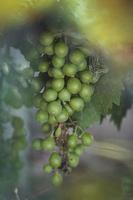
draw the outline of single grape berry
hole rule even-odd
[[[84,146],[82,144],[78,144],[75,148],[74,151],[77,156],[80,156],[84,151]]]
[[[59,68],[63,67],[64,63],[65,63],[65,59],[63,58],[59,58],[61,57],[54,56],[52,59],[52,63],[55,68]]]
[[[67,83],[67,87],[68,91],[72,94],[78,94],[81,89],[81,82],[76,78],[70,78]]]
[[[80,50],[76,50],[72,52],[69,57],[70,60],[73,64],[78,65],[81,63],[82,63],[82,62],[84,59],[84,55]]]
[[[30,82],[32,89],[36,92],[37,92],[41,90],[42,86],[41,82],[39,78],[34,78],[31,80],[31,84]]]
[[[57,93],[54,89],[50,88],[48,89],[46,89],[43,94],[43,98],[48,102],[49,102],[53,101],[57,99]]]
[[[52,176],[52,184],[57,187],[58,185],[59,187],[62,183],[63,182],[63,178],[62,178],[61,174],[57,173],[59,172],[54,172],[56,173]]]
[[[38,110],[36,114],[36,120],[40,123],[44,123],[48,121],[48,113],[44,111],[40,110]]]
[[[83,102],[82,98],[78,97],[73,97],[70,101],[70,105],[72,109],[76,111],[80,111],[83,110],[84,106],[84,100]]]
[[[41,139],[35,139],[32,141],[32,145],[33,149],[37,150],[41,150]]]
[[[54,50],[53,45],[49,45],[51,46],[45,46],[44,49],[44,54],[49,55],[47,56],[52,56],[54,54]]]
[[[43,166],[43,170],[44,172],[49,174],[50,173],[52,172],[53,168],[52,169],[51,165],[47,164]]]
[[[68,137],[67,144],[69,148],[73,148],[76,147],[78,140],[77,135],[71,134],[73,135],[69,135]]]
[[[62,161],[61,157],[57,152],[53,152],[50,157],[49,160],[50,165],[54,168],[59,168],[61,165]]]
[[[69,91],[65,88],[59,92],[58,96],[60,100],[65,102],[66,101],[70,101],[71,95]]]
[[[51,83],[52,88],[56,91],[58,92],[62,90],[64,86],[65,82],[64,84],[64,79],[53,79]]]
[[[45,61],[41,63],[40,63],[39,67],[39,71],[43,73],[48,71],[49,65],[50,64],[46,61]]]
[[[78,63],[77,69],[78,67],[78,71],[82,71],[86,69],[87,67],[87,62],[85,58],[79,65]]]
[[[71,152],[68,156],[68,165],[73,168],[77,167],[79,163],[79,158],[76,154],[72,153]]]
[[[65,64],[63,68],[63,71],[66,76],[70,77],[74,77],[77,72],[77,66],[73,64],[69,63],[70,64]]]
[[[83,133],[83,134],[81,138],[82,143],[86,146],[87,146],[91,145],[93,141],[93,137],[90,133],[87,132]]]
[[[68,47],[65,43],[61,42],[60,42],[56,44],[55,47],[55,54],[59,57],[64,58],[68,53]]]
[[[79,93],[80,97],[84,99],[85,103],[86,102],[90,101],[92,95],[94,91],[94,88],[91,86],[86,84],[82,84],[82,85],[81,89]]]
[[[53,137],[50,136],[48,137],[43,140],[42,139],[41,145],[43,150],[50,151],[52,151],[54,149],[55,145],[55,141]]]
[[[41,128],[44,133],[46,133],[50,132],[51,128],[49,124],[47,123],[45,124],[43,124]]]
[[[84,71],[80,72],[80,80],[84,83],[88,83],[89,84],[93,79],[93,74],[89,71],[85,70],[87,71]]]
[[[62,130],[60,126],[55,130],[55,135],[56,137],[60,137],[60,136],[62,132]]]
[[[67,121],[69,116],[67,111],[63,108],[59,115],[56,116],[56,118],[59,123],[63,123],[63,122]]]
[[[48,105],[48,110],[49,114],[54,115],[56,116],[60,114],[62,110],[62,107],[59,101],[52,101],[54,102],[50,102]]]
[[[45,111],[47,110],[47,107],[48,103],[43,99],[42,99],[39,106],[40,110]]]
[[[36,108],[39,108],[42,98],[42,97],[40,94],[35,96],[34,95],[33,104]]]
[[[48,46],[52,44],[54,39],[54,37],[52,33],[46,32],[48,33],[44,33],[41,37],[40,39],[40,43],[45,46]]]
[[[48,120],[49,124],[53,126],[57,124],[58,123],[54,115],[50,115]]]
[[[54,68],[51,70],[52,77],[57,78],[57,79],[60,78],[64,78],[64,75],[62,71],[60,70],[62,69]]]
[[[70,117],[71,116],[72,116],[74,112],[74,110],[67,104],[64,105],[64,106],[67,111]]]

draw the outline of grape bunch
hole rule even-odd
[[[78,125],[74,119],[74,115],[78,112],[82,111],[86,103],[91,101],[91,98],[94,92],[94,87],[96,80],[93,71],[90,70],[89,66],[89,62],[88,55],[82,51],[79,47],[71,45],[71,40],[62,35],[56,36],[50,32],[46,32],[41,35],[40,40],[40,44],[41,60],[39,64],[37,72],[35,77],[38,82],[39,87],[34,97],[34,104],[37,109],[36,116],[36,120],[41,124],[41,128],[44,133],[46,133],[46,137],[38,138],[34,139],[32,144],[34,149],[52,152],[49,158],[48,164],[44,165],[43,170],[47,173],[52,173],[52,183],[57,186],[61,184],[63,178],[62,175],[68,173],[79,164],[79,158],[86,148],[88,146],[90,146],[93,140],[93,136],[89,133],[78,126]]]

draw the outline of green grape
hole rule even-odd
[[[47,72],[49,67],[49,63],[47,61],[43,61],[45,62],[40,63],[39,67],[38,67],[40,72],[45,73],[43,72]]]
[[[67,111],[63,108],[59,115],[56,116],[56,118],[59,123],[63,123],[63,122],[67,121],[69,116]]]
[[[50,173],[52,172],[52,167],[48,164],[47,164],[43,166],[43,170],[44,172],[49,174]]]
[[[53,101],[57,99],[57,92],[51,88],[52,89],[48,88],[50,89],[46,89],[43,94],[43,98],[48,102],[49,102]]]
[[[87,67],[87,62],[85,58],[78,66],[77,69],[78,67],[78,71],[82,71],[86,69]]]
[[[57,121],[55,117],[56,116],[50,115],[48,120],[49,124],[51,124],[53,126],[57,124]]]
[[[42,139],[41,145],[43,150],[50,151],[52,151],[55,147],[55,141],[53,137],[50,136],[48,137],[43,140]]]
[[[44,111],[40,110],[38,112],[37,110],[36,117],[37,122],[42,123],[44,123],[48,121],[48,113]]]
[[[52,33],[46,32],[48,33],[45,33],[41,36],[40,41],[41,44],[45,46],[48,46],[52,44],[54,40],[54,37]]]
[[[54,172],[56,173],[52,176],[52,184],[57,187],[58,185],[59,187],[62,183],[63,182],[63,178],[62,178],[61,174],[57,173],[59,172]]]
[[[11,123],[13,127],[13,128],[18,130],[22,128],[23,128],[24,124],[24,122],[21,118],[17,116],[13,116],[12,119]]]
[[[85,102],[90,101],[92,95],[94,91],[94,88],[93,87],[86,84],[82,84],[82,85],[81,89],[79,93],[80,97],[84,99]]]
[[[50,132],[51,128],[49,124],[47,123],[48,124],[43,124],[41,130],[42,128],[42,131],[46,133]]]
[[[76,147],[76,146],[78,142],[78,140],[77,135],[71,134],[73,135],[69,135],[68,137],[67,144],[69,148],[73,148]]]
[[[65,102],[66,101],[70,101],[71,95],[69,91],[65,88],[59,92],[58,96],[60,100]]]
[[[71,153],[68,155],[68,165],[73,168],[77,167],[77,166],[79,163],[79,156],[75,155],[77,154]]]
[[[65,63],[65,59],[63,58],[59,58],[61,57],[54,56],[52,59],[52,63],[55,68],[59,68],[63,67],[64,63]]]
[[[64,75],[62,71],[60,70],[62,69],[53,68],[51,71],[52,77],[57,78],[57,79],[60,78],[64,78]]]
[[[41,103],[42,97],[39,93],[39,95],[36,95],[33,100],[33,104],[36,108],[40,108],[39,107]]]
[[[60,126],[55,130],[55,135],[56,137],[60,137],[60,136],[62,132],[62,130]]]
[[[76,78],[70,78],[67,83],[67,87],[68,91],[72,94],[78,94],[81,89],[81,82]]]
[[[77,156],[79,156],[83,153],[84,149],[84,146],[82,144],[78,144],[75,148],[74,151]]]
[[[49,160],[50,165],[54,168],[59,168],[60,167],[62,163],[62,159],[60,155],[56,152],[53,152],[50,157]]]
[[[93,74],[89,71],[85,70],[87,71],[84,71],[80,72],[80,80],[84,83],[90,83],[93,79]]]
[[[43,98],[40,103],[40,107],[39,105],[40,110],[45,111],[47,110],[47,106],[48,104]]]
[[[54,115],[56,116],[60,114],[62,110],[62,107],[59,101],[52,101],[54,102],[50,102],[48,105],[48,110],[49,114]]]
[[[71,107],[67,104],[64,105],[66,106],[64,106],[67,111],[69,115],[69,116],[73,115],[74,112]]]
[[[41,139],[35,139],[32,141],[32,145],[33,149],[37,150],[41,150],[42,146],[41,148]]]
[[[93,141],[93,137],[90,133],[87,132],[83,133],[83,134],[81,138],[82,143],[86,146],[87,146],[91,145]]]
[[[84,59],[84,55],[80,50],[76,50],[72,52],[69,57],[70,61],[74,64],[79,65],[81,62],[82,64],[82,62]]]
[[[60,42],[56,44],[55,47],[55,54],[59,57],[64,58],[68,53],[68,47],[65,43],[61,42]]]
[[[78,97],[73,97],[70,101],[70,105],[72,109],[76,111],[80,111],[83,110],[84,106],[84,100],[83,102],[82,98]]]
[[[33,78],[31,82],[31,86],[32,88],[35,92],[39,92],[41,90],[42,86],[42,84],[39,78]]]
[[[64,84],[64,79],[53,79],[51,85],[54,90],[58,92],[62,90],[64,86],[65,82]]]
[[[49,45],[51,46],[45,46],[44,49],[44,53],[49,56],[52,56],[54,53],[53,45]]]
[[[69,63],[71,64],[65,64],[63,68],[63,71],[66,76],[70,77],[74,77],[77,72],[77,66],[73,64]]]

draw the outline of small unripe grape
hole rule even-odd
[[[46,133],[50,132],[51,127],[50,126],[48,123],[47,124],[43,124],[41,130],[42,128],[42,131]]]
[[[84,146],[82,144],[78,144],[75,148],[74,151],[77,156],[79,156],[83,153],[84,149]]]
[[[43,98],[48,102],[53,101],[57,99],[57,92],[55,90],[48,88],[50,89],[45,90],[43,94]]]
[[[73,168],[74,168],[75,166],[76,168],[79,163],[79,158],[76,154],[72,153],[71,152],[68,156],[68,162],[69,166]]]
[[[40,103],[40,107],[39,105],[40,110],[45,111],[47,110],[47,106],[48,104],[43,98]]]
[[[53,137],[50,136],[46,138],[41,142],[42,149],[48,151],[52,151],[55,147],[55,141]]]
[[[72,114],[73,116],[74,110],[72,110],[72,108],[67,104],[65,104],[65,108],[67,111],[70,117]]]
[[[54,168],[59,168],[61,165],[62,161],[61,157],[57,152],[53,152],[50,157],[49,160],[50,165]]]
[[[62,130],[60,126],[55,130],[55,135],[56,137],[60,137],[60,136],[62,132]]]
[[[37,150],[41,150],[41,139],[34,139],[32,143],[32,145],[33,149]]]
[[[64,58],[60,58],[56,56],[55,55],[52,59],[52,63],[55,68],[59,68],[63,67],[64,63],[65,63],[65,59]]]
[[[45,46],[44,49],[44,53],[49,56],[52,56],[54,53],[53,45],[49,45],[51,46]]]
[[[81,97],[82,98],[83,98],[85,102],[90,101],[92,95],[94,91],[94,88],[93,87],[86,84],[82,84],[81,90],[80,90],[79,94]]]
[[[55,54],[59,57],[64,58],[68,53],[68,47],[65,43],[61,42],[60,42],[56,44],[55,47]]]
[[[23,128],[24,124],[24,122],[21,118],[17,116],[13,116],[12,119],[12,123],[11,121],[13,128],[18,130],[22,128]]]
[[[37,122],[42,123],[44,123],[48,121],[48,113],[44,111],[40,110],[38,112],[37,110],[36,117]]]
[[[59,172],[54,172],[56,173],[52,176],[52,184],[57,187],[58,185],[59,187],[62,183],[63,182],[63,178],[62,178],[61,174],[57,173]]]
[[[80,80],[84,83],[90,83],[93,79],[93,74],[89,71],[85,70],[87,71],[84,71],[80,72]]]
[[[81,82],[76,78],[70,78],[67,83],[67,87],[68,91],[72,94],[78,94],[81,89]]]
[[[57,123],[57,121],[55,117],[56,116],[50,115],[48,120],[49,124],[54,125],[58,124]]]
[[[77,135],[71,134],[73,135],[69,135],[68,137],[67,144],[69,148],[73,148],[76,147],[78,140]]]
[[[48,105],[48,110],[49,114],[54,115],[56,116],[60,114],[62,110],[62,107],[59,101],[52,101],[54,102],[50,102]]]
[[[39,107],[42,99],[42,96],[40,94],[35,96],[33,101],[33,105],[37,108]]]
[[[93,141],[93,137],[90,133],[86,132],[82,135],[81,139],[82,143],[86,146],[87,146],[91,145]]]
[[[46,32],[48,33],[44,33],[41,37],[40,39],[40,43],[45,46],[48,46],[52,44],[54,39],[54,37],[52,33]]]
[[[67,111],[63,108],[60,114],[56,116],[56,118],[59,123],[63,123],[63,122],[67,121],[69,116]]]
[[[86,69],[87,65],[87,62],[85,58],[77,67],[78,69],[78,71],[82,71]]]
[[[58,96],[61,101],[70,101],[71,95],[69,91],[65,88],[59,92]]]
[[[62,90],[64,86],[65,82],[64,84],[64,79],[53,79],[51,85],[54,90],[58,92]]]
[[[71,64],[65,64],[63,68],[63,71],[66,76],[70,77],[74,77],[77,72],[77,66],[73,64],[69,63]]]
[[[79,65],[84,59],[84,55],[80,50],[76,50],[72,52],[69,57],[70,61],[74,64]]]
[[[64,78],[64,75],[62,71],[61,70],[61,69],[54,68],[51,70],[52,76],[53,77],[58,79],[59,78]]]
[[[84,100],[83,102],[82,98],[78,97],[73,97],[70,101],[70,105],[72,109],[76,111],[80,111],[83,110],[84,106]]]
[[[51,165],[47,164],[43,166],[43,170],[44,172],[49,174],[50,173],[51,173],[53,169],[52,169]]]
[[[35,92],[37,92],[41,90],[42,86],[41,82],[39,78],[33,78],[31,82],[31,86]]]
[[[43,73],[48,71],[49,65],[50,64],[46,61],[41,63],[40,63],[39,67],[39,71]]]

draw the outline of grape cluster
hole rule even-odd
[[[48,32],[41,35],[40,40],[41,49],[42,57],[41,61],[38,67],[38,75],[36,79],[40,80],[44,83],[40,86],[40,89],[36,92],[36,96],[34,98],[34,104],[37,108],[36,119],[41,125],[43,132],[48,134],[45,138],[41,138],[33,140],[33,148],[37,150],[43,150],[52,152],[50,156],[49,161],[43,168],[46,173],[54,172],[52,177],[52,181],[54,185],[59,185],[62,181],[62,173],[69,172],[71,171],[71,169],[77,166],[79,162],[79,157],[83,152],[92,142],[93,138],[91,134],[81,129],[74,121],[73,117],[76,112],[80,112],[84,109],[85,103],[90,102],[92,96],[94,92],[94,84],[96,81],[93,72],[89,68],[88,57],[79,47],[75,47],[71,46],[71,42],[66,42],[66,37],[64,38],[61,34],[60,38],[55,36],[51,33]]]

